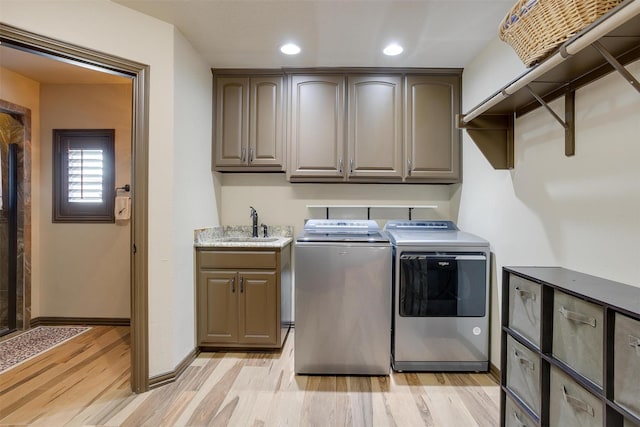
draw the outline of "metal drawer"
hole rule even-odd
[[[541,314],[541,286],[538,284],[515,275],[511,274],[509,278],[509,327],[526,338],[537,347],[540,348]]]
[[[540,416],[540,357],[535,353],[516,341],[513,337],[508,336],[506,349],[507,366],[506,381],[507,387],[511,390],[538,416]]]
[[[536,427],[536,423],[530,418],[528,414],[521,410],[513,401],[510,396],[506,395],[505,412],[505,427]]]
[[[550,377],[550,394],[549,427],[599,427],[603,426],[603,405],[600,399],[590,393],[557,368],[552,365]]]
[[[603,385],[603,323],[604,311],[602,307],[558,291],[554,289],[553,336],[553,342],[552,353],[555,358],[562,361],[579,373],[599,386]]]
[[[640,321],[633,319],[621,314],[615,313],[614,354],[614,401],[640,418]]]

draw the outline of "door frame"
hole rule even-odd
[[[24,51],[62,61],[75,65],[126,77],[132,79],[132,171],[131,194],[133,208],[131,218],[130,288],[131,292],[131,385],[133,393],[141,393],[149,389],[148,301],[148,193],[149,99],[149,66],[143,64],[29,32],[0,22],[0,42],[4,45]]]

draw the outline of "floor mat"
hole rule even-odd
[[[91,329],[90,327],[67,326],[40,326],[1,342],[0,343],[0,373],[3,373],[10,369],[55,347]]]

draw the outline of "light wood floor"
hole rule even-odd
[[[297,376],[293,371],[293,334],[289,335],[282,353],[202,353],[176,382],[140,395],[132,394],[129,387],[129,330],[125,327],[95,327],[90,331],[41,356],[0,375],[0,425],[81,426],[360,426],[438,426],[447,427],[498,426],[499,387],[488,374],[432,374],[394,373],[388,377]]]

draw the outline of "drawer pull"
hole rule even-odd
[[[567,310],[563,305],[558,311],[567,319],[573,321],[586,324],[591,326],[595,328],[596,326],[596,319],[579,313]]]
[[[528,290],[520,289],[519,287],[515,287],[516,292],[523,300],[530,299],[531,301],[535,301],[536,299],[536,294],[533,292]]]
[[[630,335],[628,335],[628,345],[636,349],[636,355],[640,356],[640,338]]]
[[[532,361],[521,355],[521,353],[516,349],[514,349],[513,354],[514,357],[520,364],[521,365],[530,370],[533,371],[535,370],[535,363]]]
[[[523,422],[518,415],[518,413],[514,411],[513,414],[513,418],[516,423],[516,426],[519,427],[528,427],[528,425]]]
[[[566,388],[563,384],[562,389],[563,397],[566,402],[576,410],[584,412],[592,417],[595,417],[595,413],[593,408],[585,402],[577,398],[567,394]]]

